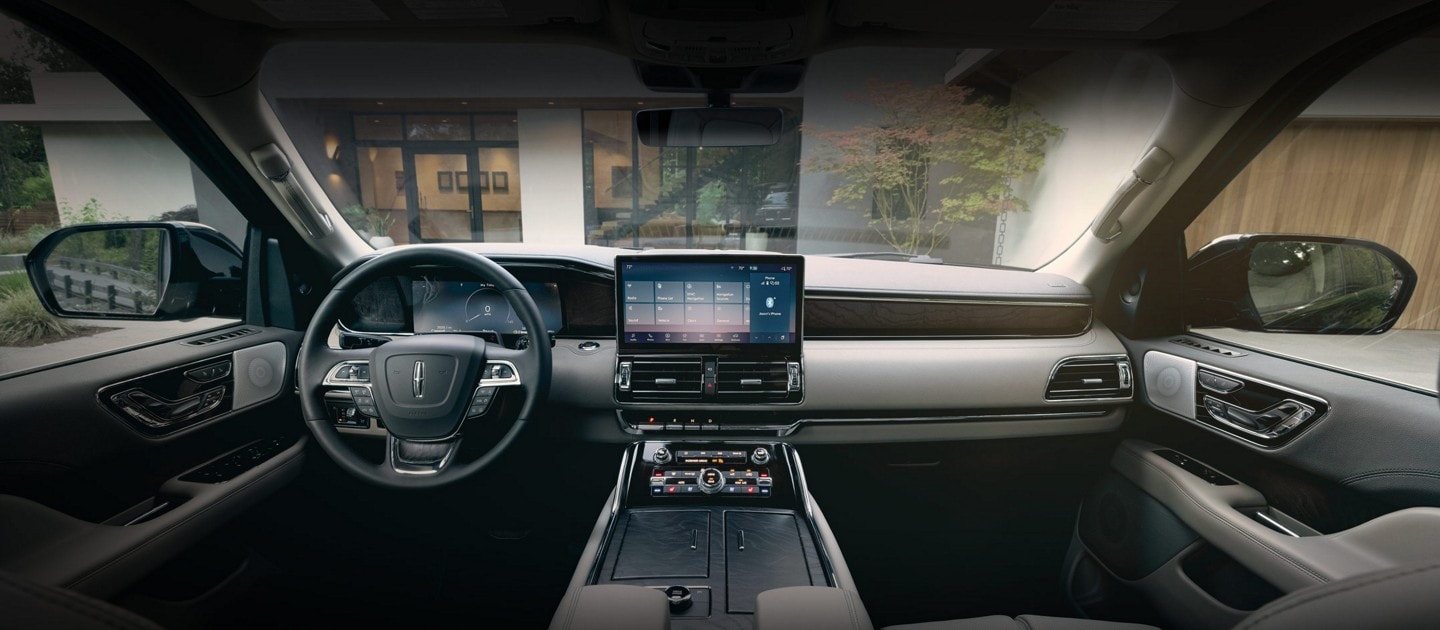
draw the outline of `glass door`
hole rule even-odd
[[[521,195],[519,161],[519,149],[514,147],[493,147],[483,146],[476,149],[474,163],[476,167],[475,178],[471,181],[472,191],[477,199],[477,207],[482,208],[484,240],[491,242],[519,242],[521,238]]]
[[[413,196],[409,207],[414,209],[411,214],[411,241],[425,242],[440,241],[485,241],[485,229],[479,196],[471,193],[474,186],[474,149],[467,151],[409,151],[412,176],[408,194]]]

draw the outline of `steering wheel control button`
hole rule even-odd
[[[514,372],[512,367],[506,364],[495,363],[488,366],[487,371],[487,378],[499,380],[504,379],[509,379],[514,377]]]
[[[369,383],[369,367],[367,362],[347,362],[335,366],[325,380],[326,384]]]
[[[751,461],[757,465],[764,465],[770,462],[771,456],[769,450],[764,447],[756,447],[751,455]]]
[[[494,397],[496,389],[494,386],[483,386],[477,389],[472,399],[471,404],[467,411],[467,417],[474,417],[482,415],[487,411]]]

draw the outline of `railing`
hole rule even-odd
[[[52,259],[60,268],[46,267],[47,280],[58,300],[62,300],[68,307],[78,311],[109,312],[129,312],[144,314],[151,312],[158,301],[155,290],[157,282],[154,274],[107,263],[77,258],[57,256]]]

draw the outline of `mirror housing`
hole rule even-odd
[[[1200,249],[1190,258],[1187,273],[1187,324],[1191,326],[1222,326],[1253,331],[1335,334],[1372,334],[1386,331],[1396,323],[1413,294],[1417,277],[1413,267],[1393,250],[1372,242],[1348,238],[1286,234],[1246,234],[1220,237]]]
[[[25,258],[26,271],[43,307],[56,317],[73,318],[141,320],[174,320],[205,316],[240,317],[245,289],[242,252],[220,232],[201,224],[182,222],[118,222],[75,225],[57,230],[40,241]]]
[[[764,146],[776,144],[780,139],[783,129],[784,112],[780,108],[762,107],[709,107],[705,108],[675,108],[642,110],[635,113],[635,127],[640,140],[645,146],[660,147],[719,147]]]

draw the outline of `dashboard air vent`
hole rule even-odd
[[[786,361],[764,361],[720,360],[717,366],[717,391],[720,398],[724,401],[755,400],[785,400],[789,395],[789,375]]]
[[[667,401],[698,401],[702,395],[702,385],[703,365],[700,357],[657,357],[643,359],[637,358],[630,362],[629,393],[634,400]]]
[[[1245,356],[1247,353],[1216,345],[1202,342],[1197,340],[1186,337],[1180,337],[1169,340],[1173,343],[1184,345],[1227,357],[1234,357]]]
[[[238,329],[201,338],[187,341],[184,343],[194,346],[203,346],[257,333],[258,329],[248,328]]]
[[[1051,401],[1130,399],[1132,394],[1133,381],[1130,363],[1125,357],[1084,357],[1062,360],[1052,372],[1045,394],[1045,399]]]

